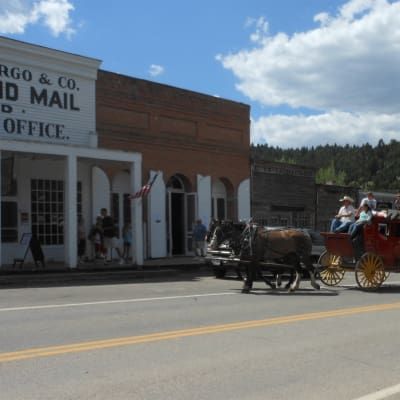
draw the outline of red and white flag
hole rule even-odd
[[[151,190],[152,186],[154,183],[158,175],[158,173],[156,173],[149,181],[148,183],[143,186],[142,187],[141,189],[134,194],[130,196],[130,199],[134,199],[143,197],[143,198],[147,196]]]

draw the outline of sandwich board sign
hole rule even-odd
[[[18,262],[20,269],[25,261],[25,260],[29,250],[31,250],[32,256],[36,266],[38,266],[39,261],[43,268],[45,265],[43,252],[39,240],[30,233],[23,233],[19,244],[18,255],[14,260],[13,266],[15,267]]]

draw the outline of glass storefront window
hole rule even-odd
[[[2,221],[1,230],[1,241],[4,243],[18,242],[18,209],[16,201],[1,201],[1,223]]]
[[[31,202],[32,224],[32,234],[36,236],[42,245],[60,245],[64,243],[64,182],[55,180],[31,179]],[[77,184],[77,210],[78,216],[82,216],[82,185],[79,181]]]

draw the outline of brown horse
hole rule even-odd
[[[271,228],[261,227],[254,224],[247,225],[240,235],[234,235],[232,232],[231,224],[223,223],[219,223],[210,228],[210,247],[216,249],[224,241],[228,240],[231,248],[236,257],[240,258],[242,262],[246,267],[246,273],[247,277],[244,280],[243,292],[249,292],[252,287],[254,279],[258,277],[262,278],[268,286],[275,288],[276,284],[271,282],[268,278],[261,273],[261,266],[272,274],[279,281],[282,274],[286,273],[290,273],[290,278],[287,288],[291,291],[295,290],[299,287],[302,271],[307,270],[311,279],[311,283],[314,288],[319,289],[319,285],[315,282],[314,267],[310,259],[311,254],[312,244],[310,236],[305,232],[299,229],[279,228]]]
[[[300,284],[302,270],[307,270],[310,276],[312,286],[316,289],[321,289],[315,279],[314,268],[311,259],[312,242],[310,236],[304,231],[297,229],[269,229],[255,225],[247,227],[247,232],[244,232],[244,237],[247,237],[242,248],[241,259],[247,260],[247,277],[244,283],[243,292],[249,292],[257,275],[261,275],[260,268],[260,263],[265,263],[267,269],[272,268],[278,273],[282,273],[288,271],[295,273],[295,278],[289,287],[290,292],[296,290]],[[271,283],[265,280],[267,284]]]

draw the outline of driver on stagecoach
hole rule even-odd
[[[356,211],[352,204],[354,203],[353,199],[349,196],[345,196],[339,200],[343,204],[338,213],[334,218],[331,223],[331,232],[338,233],[347,233],[349,228],[351,224],[355,222],[355,217]]]

